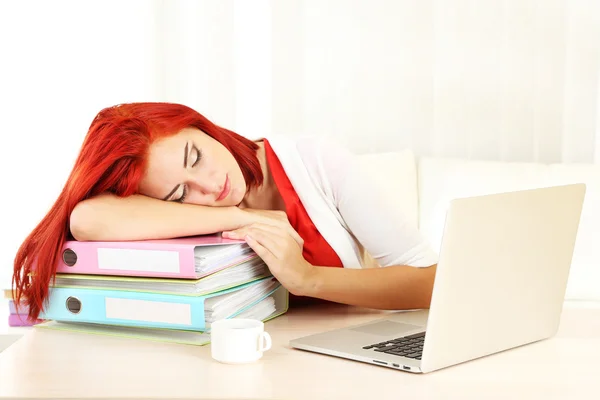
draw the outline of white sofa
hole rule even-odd
[[[409,150],[380,154],[362,154],[360,158],[365,167],[380,172],[372,175],[377,179],[386,179],[386,188],[388,195],[398,200],[398,207],[402,207],[429,239],[436,250],[439,250],[446,209],[450,199],[454,198],[571,183],[583,182],[588,186],[566,294],[566,300],[578,300],[600,302],[600,165],[586,164],[549,164],[485,161],[443,158],[417,157]],[[383,170],[389,170],[393,175],[384,177],[379,173]]]

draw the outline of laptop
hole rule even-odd
[[[303,337],[290,341],[291,347],[414,373],[427,373],[551,337],[558,329],[586,188],[585,184],[571,184],[456,199],[452,200],[447,211],[431,302],[428,310],[395,311],[376,321]],[[421,313],[425,318],[415,318],[412,313]]]

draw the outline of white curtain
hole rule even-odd
[[[216,120],[247,136],[319,134],[333,135],[358,152],[388,151],[409,147],[420,155],[513,161],[600,163],[600,2],[593,0],[285,0],[257,0],[253,1],[166,2],[165,38],[176,50],[177,57],[167,57],[167,99],[189,103]]]
[[[333,135],[359,153],[413,148],[418,155],[520,161],[600,163],[600,2],[596,0],[212,0],[197,1],[160,0],[44,1],[0,1],[0,115],[3,142],[0,151],[3,202],[0,259],[0,285],[7,286],[14,251],[59,194],[93,116],[104,106],[131,101],[170,101],[188,104],[216,122],[246,136],[322,134]]]
[[[271,2],[272,48],[272,132],[325,133],[335,135],[358,151],[383,151],[409,147],[422,155],[517,161],[562,162],[600,162],[600,2],[593,0],[494,0],[408,1],[386,0],[352,1],[295,0]]]

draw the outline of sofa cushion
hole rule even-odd
[[[543,186],[546,179],[547,168],[539,164],[531,163],[507,163],[487,161],[472,161],[456,159],[432,158],[420,158],[418,168],[419,210],[420,228],[429,239],[436,250],[439,252],[446,213],[450,200],[459,197],[466,197]]]
[[[450,200],[456,198],[563,184],[584,182],[588,187],[566,295],[567,299],[600,300],[600,272],[595,261],[600,259],[600,246],[594,245],[594,240],[598,243],[600,220],[600,166],[586,165],[547,165],[536,163],[525,163],[432,158],[420,158],[418,168],[419,206],[420,228],[431,241],[434,248],[439,251],[441,243],[446,211]]]
[[[413,151],[408,150],[385,153],[362,154],[358,156],[361,164],[370,173],[374,180],[378,181],[384,190],[386,196],[395,200],[398,207],[405,211],[406,215],[415,226],[418,226],[419,221],[416,161]]]
[[[586,194],[575,247],[567,292],[567,298],[574,300],[600,300],[600,165],[566,164],[557,164],[548,166],[549,184],[556,185],[583,182],[586,186]]]

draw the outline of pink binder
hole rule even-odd
[[[222,238],[220,234],[180,238],[137,241],[117,241],[113,242],[91,241],[67,241],[63,247],[61,258],[57,267],[57,273],[156,277],[169,278],[197,279],[201,277],[258,256],[254,252],[250,252],[244,241]],[[195,252],[196,248],[206,248],[207,246],[215,247],[213,250],[221,255],[218,267],[206,273],[198,272]],[[222,247],[226,245],[236,245],[228,248]],[[205,253],[208,261],[210,253]],[[226,253],[231,250],[229,258]],[[245,251],[238,250],[245,247]]]
[[[44,320],[38,319],[33,321],[29,319],[27,315],[23,314],[10,314],[8,318],[8,325],[12,327],[21,327],[32,326],[42,322],[44,322]]]

